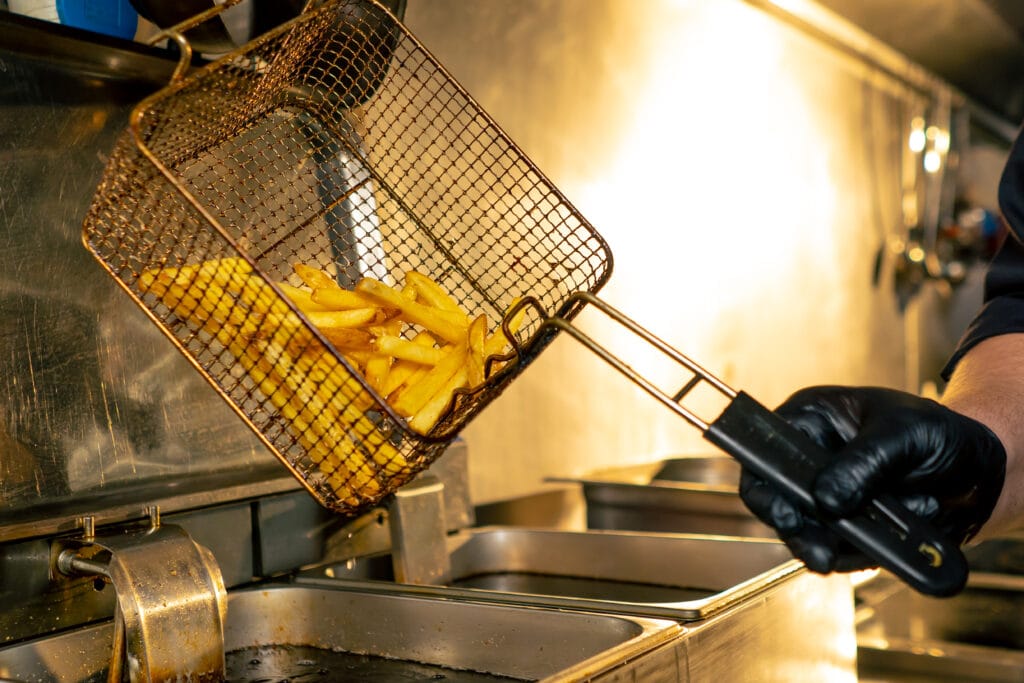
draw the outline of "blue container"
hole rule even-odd
[[[135,37],[138,26],[138,15],[128,0],[56,0],[55,5],[60,24],[129,40]]]

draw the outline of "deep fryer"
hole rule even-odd
[[[140,103],[113,155],[84,226],[84,242],[99,261],[304,486],[324,507],[350,515],[377,504],[431,464],[466,424],[500,394],[560,332],[568,332],[760,476],[772,482],[846,538],[921,591],[943,595],[959,591],[966,579],[966,564],[958,548],[891,499],[876,499],[865,513],[850,519],[823,518],[810,493],[814,475],[829,455],[745,393],[738,392],[595,296],[611,275],[612,255],[602,237],[395,17],[377,3],[339,0],[322,4],[212,63],[176,77],[169,86]],[[393,282],[407,269],[427,273],[450,292],[469,314],[503,320],[513,353],[478,391],[460,393],[445,418],[426,436],[413,431],[281,292],[296,261],[319,265],[347,286],[365,274]],[[280,346],[299,344],[313,363],[293,363],[282,354],[253,353],[237,329],[224,326],[214,313],[245,316],[253,307],[243,296],[210,301],[197,290],[186,316],[155,294],[146,275],[155,269],[200,267],[209,262],[228,263],[231,276],[255,283],[254,297],[283,324],[271,333]],[[663,392],[570,323],[585,306],[600,310],[646,340],[692,374],[676,393]],[[698,386],[721,394],[726,405],[718,416],[702,418],[683,404]],[[514,335],[507,323],[520,310],[530,314]]]

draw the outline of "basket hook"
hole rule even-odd
[[[190,17],[160,32],[147,41],[150,46],[155,45],[165,39],[173,40],[179,46],[179,58],[178,63],[170,78],[170,83],[174,83],[183,78],[191,62],[193,51],[191,44],[185,36],[185,33],[219,15],[228,9],[240,3],[242,0],[224,0],[219,4],[215,4],[209,8]]]

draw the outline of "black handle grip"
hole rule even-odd
[[[958,545],[951,542],[927,521],[912,513],[891,496],[881,496],[871,501],[864,511],[853,517],[837,518],[826,514],[817,507],[812,492],[813,482],[818,471],[831,459],[829,454],[804,434],[745,393],[740,392],[703,434],[706,439],[734,457],[747,469],[775,486],[794,502],[879,564],[922,593],[937,596],[949,596],[961,592],[967,580],[968,564]]]

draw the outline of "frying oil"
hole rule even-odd
[[[385,683],[396,681],[442,681],[448,683],[478,683],[521,680],[502,676],[461,670],[409,661],[303,646],[287,646],[275,645],[239,649],[226,653],[227,683],[312,683],[322,681],[340,682]]]

